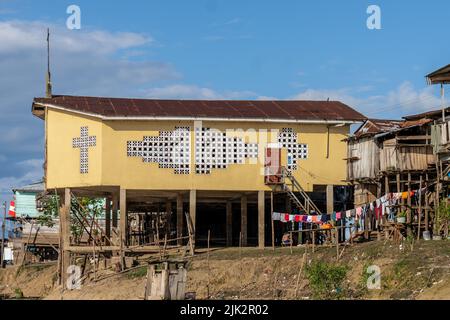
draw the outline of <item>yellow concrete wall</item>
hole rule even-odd
[[[267,190],[262,173],[264,161],[265,134],[256,134],[259,145],[260,160],[253,163],[246,159],[244,164],[231,164],[225,169],[212,169],[211,174],[195,174],[195,149],[194,121],[105,121],[61,111],[48,110],[47,119],[47,188],[90,186],[120,186],[127,189],[184,190],[190,189],[205,190],[233,190],[240,191]],[[349,132],[349,126],[330,127],[330,157],[326,159],[327,145],[327,126],[315,124],[292,124],[221,122],[203,122],[201,126],[227,131],[227,136],[246,137],[246,142],[252,142],[246,134],[238,131],[232,133],[227,130],[243,129],[245,133],[251,130],[270,130],[286,128],[293,128],[298,134],[298,143],[308,144],[308,160],[298,160],[298,169],[293,173],[306,190],[311,191],[314,184],[342,184],[346,177],[346,143],[342,141]],[[140,157],[127,157],[127,141],[141,141],[144,136],[158,136],[160,130],[172,131],[177,126],[189,126],[191,130],[191,174],[175,174],[173,169],[159,169],[157,163],[144,163]],[[80,126],[89,126],[89,135],[96,135],[97,146],[89,148],[89,174],[80,174],[80,150],[72,148],[72,138],[80,136]],[[269,142],[276,142],[276,132],[269,135]],[[284,150],[282,161],[285,165],[286,154]]]

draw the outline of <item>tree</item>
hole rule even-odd
[[[91,225],[86,225],[86,221],[90,223],[93,219],[97,219],[103,214],[103,203],[101,199],[96,198],[92,199],[83,197],[79,198],[72,197],[70,212],[70,229],[72,238],[74,243],[79,243],[81,240],[86,227],[89,231],[91,229]],[[56,195],[46,195],[41,198],[42,213],[37,219],[39,224],[43,226],[53,227],[55,223],[53,220],[59,216],[59,212],[58,207],[60,203],[60,198]],[[96,236],[98,234],[98,230],[94,229],[92,231],[92,236]]]

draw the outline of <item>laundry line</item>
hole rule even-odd
[[[369,209],[375,212],[375,216],[378,218],[381,216],[391,214],[390,206],[402,199],[411,198],[426,191],[427,187],[424,188],[408,192],[389,193],[373,201],[349,210],[318,215],[308,215],[273,212],[272,215],[272,220],[285,223],[290,222],[321,224],[332,222],[336,222],[342,219],[349,218],[347,219],[356,218],[357,221]]]

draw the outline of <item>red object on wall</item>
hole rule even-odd
[[[265,161],[265,184],[278,184],[282,183],[281,170],[281,148],[266,148]]]
[[[13,217],[14,218],[16,217],[15,206],[15,202],[13,201],[10,202],[9,212],[9,216]]]

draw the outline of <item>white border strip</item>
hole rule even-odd
[[[227,118],[205,117],[153,117],[149,116],[137,117],[125,117],[127,116],[114,117],[104,116],[97,114],[70,109],[59,106],[34,102],[33,105],[38,105],[44,107],[51,108],[68,112],[75,113],[102,119],[108,121],[121,121],[125,120],[142,121],[152,120],[159,121],[222,121],[245,122],[253,122],[276,123],[294,123],[317,124],[355,124],[364,122],[364,120],[359,121],[351,120],[313,120],[291,119],[266,119],[244,118]]]

